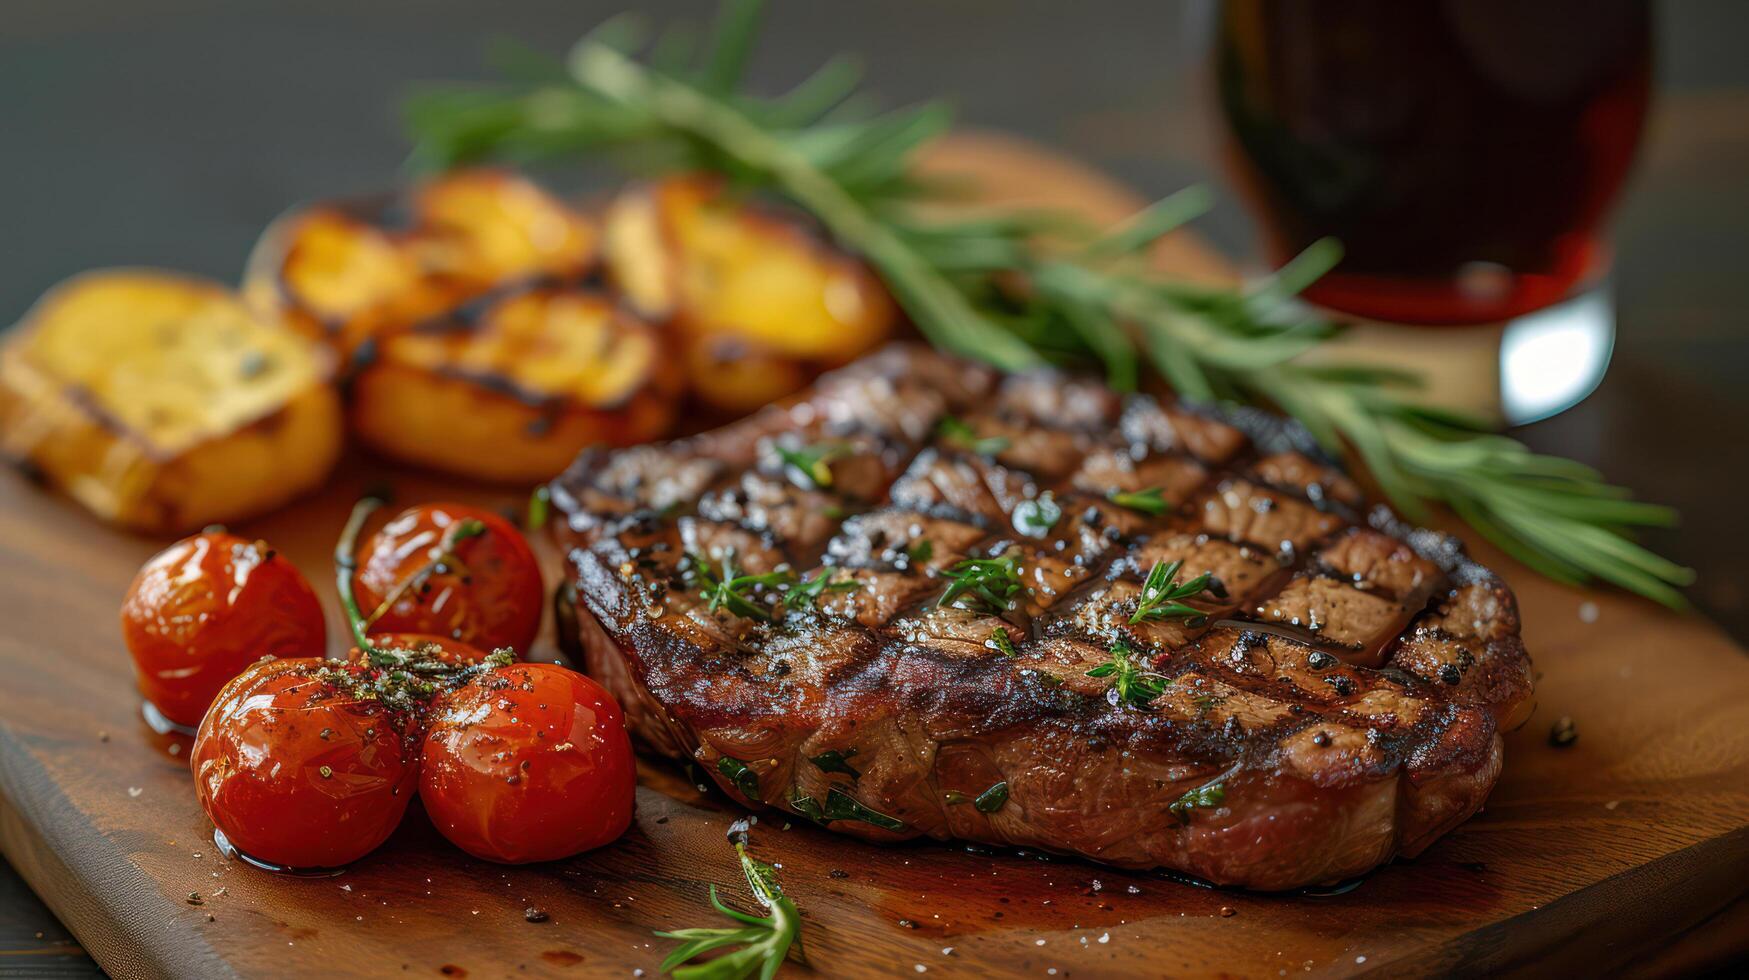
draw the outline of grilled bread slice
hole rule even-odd
[[[798,390],[825,369],[843,365],[889,338],[897,323],[895,307],[876,278],[861,262],[840,252],[794,220],[764,212],[729,197],[720,181],[687,177],[634,187],[616,198],[603,220],[603,249],[609,275],[636,311],[650,319],[675,325],[691,388],[705,404],[741,414]]]
[[[8,457],[30,467],[102,518],[140,531],[170,533],[250,516],[271,509],[321,482],[335,461],[341,444],[341,412],[330,382],[332,357],[308,339],[259,319],[227,288],[202,280],[154,270],[104,270],[79,275],[48,292],[9,336],[0,356],[0,447]]]
[[[630,445],[663,435],[674,420],[681,381],[677,366],[665,350],[659,332],[596,292],[550,285],[488,297],[446,318],[382,340],[374,356],[363,361],[353,379],[351,413],[354,430],[377,451],[410,462],[489,481],[527,484],[556,475],[585,445]]]

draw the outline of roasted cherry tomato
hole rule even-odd
[[[373,678],[368,664],[291,659],[263,661],[249,668],[224,688],[201,724],[190,755],[198,796],[206,814],[234,847],[256,861],[291,869],[330,868],[356,860],[379,846],[398,825],[417,789],[419,738],[423,735],[417,712],[393,708],[394,700],[360,691]]]
[[[476,857],[508,864],[555,860],[607,844],[623,834],[631,820],[636,775],[633,756],[620,707],[604,689],[586,676],[553,664],[527,663],[488,669],[437,702],[424,743],[420,792],[425,808],[438,829],[452,842]]]
[[[197,726],[220,688],[261,657],[322,657],[326,643],[323,610],[310,585],[290,562],[259,541],[252,542],[228,533],[208,532],[179,541],[146,562],[130,586],[121,610],[122,635],[135,663],[139,686],[149,702],[169,721],[188,727]]]
[[[353,585],[368,633],[421,633],[449,637],[487,652],[508,646],[525,655],[539,628],[543,599],[541,576],[535,557],[519,531],[501,517],[478,508],[442,503],[413,507],[397,515],[366,544]]]

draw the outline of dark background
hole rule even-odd
[[[234,282],[257,232],[277,213],[301,200],[373,191],[395,182],[406,150],[395,111],[397,97],[415,80],[488,78],[481,57],[487,39],[504,34],[554,52],[628,1],[316,0],[270,4],[240,0],[6,0],[0,26],[0,324],[11,323],[48,286],[84,268],[160,264]],[[1658,548],[1702,572],[1694,600],[1742,640],[1749,637],[1749,592],[1739,551],[1749,530],[1736,505],[1749,478],[1749,327],[1749,58],[1749,5],[1731,0],[1688,0],[1657,5],[1658,93],[1639,160],[1617,215],[1619,336],[1610,376],[1577,410],[1517,433],[1539,449],[1576,457],[1686,514],[1687,529],[1653,539]],[[1054,2],[916,0],[852,3],[779,1],[768,26],[754,77],[777,84],[797,79],[833,51],[864,53],[872,86],[896,104],[948,95],[967,123],[1010,130],[1059,146],[1157,196],[1200,180],[1218,190],[1224,203],[1199,226],[1210,240],[1237,257],[1253,255],[1255,233],[1216,163],[1217,132],[1203,69],[1210,4],[1117,0]],[[0,975],[96,972],[29,890],[0,862]],[[709,15],[710,3],[639,3],[655,17]]]

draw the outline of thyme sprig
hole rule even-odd
[[[856,70],[837,59],[782,96],[762,97],[745,91],[740,82],[763,4],[755,0],[725,0],[713,36],[700,52],[670,33],[640,61],[646,35],[629,19],[612,20],[580,40],[561,65],[521,54],[518,85],[430,89],[408,104],[416,164],[444,165],[490,157],[525,160],[617,150],[644,171],[703,171],[726,175],[737,187],[774,194],[812,213],[840,243],[866,257],[920,330],[945,349],[1013,371],[1060,359],[1102,364],[1113,387],[1133,389],[1149,364],[1186,400],[1255,400],[1290,413],[1329,451],[1358,457],[1405,516],[1423,521],[1431,503],[1445,503],[1487,538],[1540,572],[1567,583],[1606,580],[1675,607],[1694,574],[1634,543],[1631,529],[1675,523],[1671,509],[1637,501],[1581,463],[1539,454],[1471,419],[1420,405],[1415,376],[1352,365],[1308,364],[1299,358],[1339,333],[1336,324],[1294,312],[1288,300],[1340,257],[1336,244],[1320,241],[1254,289],[1197,286],[1159,276],[1146,262],[1149,246],[1208,207],[1210,197],[1198,188],[1165,198],[1103,238],[1071,233],[1075,222],[1021,211],[954,218],[935,208],[942,186],[918,178],[910,165],[917,151],[946,130],[950,114],[938,103],[874,115],[858,109]],[[1041,249],[1043,235],[1070,241]]]
[[[1109,660],[1086,671],[1086,676],[1098,678],[1111,677],[1108,694],[1113,704],[1125,704],[1145,708],[1161,695],[1170,682],[1169,679],[1138,664],[1135,659],[1135,652],[1124,640],[1118,640],[1108,649]]]
[[[1179,618],[1185,619],[1188,626],[1199,627],[1207,620],[1204,612],[1186,604],[1182,600],[1194,597],[1211,588],[1212,574],[1205,572],[1183,583],[1179,583],[1176,577],[1183,564],[1182,558],[1171,562],[1156,562],[1144,581],[1136,609],[1128,621],[1133,625],[1146,621]]]
[[[773,867],[757,860],[747,853],[745,830],[734,835],[734,846],[750,890],[758,902],[767,909],[767,916],[757,917],[724,905],[714,884],[710,888],[710,904],[721,914],[741,924],[737,927],[694,928],[655,932],[658,937],[682,941],[661,964],[660,970],[682,980],[737,980],[757,974],[763,980],[774,977],[793,945],[799,949],[800,913],[793,901],[784,895]],[[739,948],[699,964],[683,965],[705,953],[732,946]]]
[[[950,581],[936,605],[970,608],[980,605],[993,612],[1003,612],[1011,607],[1013,598],[1021,589],[1018,555],[1010,553],[997,558],[967,559],[957,562],[941,574]]]
[[[708,558],[697,554],[690,554],[691,573],[697,581],[701,597],[706,600],[708,611],[726,609],[735,615],[765,622],[775,622],[776,615],[772,607],[758,601],[760,590],[768,590],[774,599],[781,600],[781,592],[796,583],[795,575],[785,568],[758,574],[737,573],[732,552],[723,556],[720,571],[713,569]]]
[[[724,608],[736,615],[765,622],[775,622],[780,615],[791,610],[817,608],[818,603],[830,593],[848,593],[861,587],[861,583],[852,579],[834,580],[836,568],[823,568],[810,577],[799,577],[786,566],[762,574],[744,574],[737,572],[732,553],[725,554],[719,569],[714,569],[707,557],[695,553],[688,556],[689,572],[711,612]]]
[[[798,608],[817,608],[819,602],[829,593],[849,593],[860,588],[862,584],[852,579],[832,580],[837,570],[827,566],[811,577],[799,579],[786,593],[786,602]]]

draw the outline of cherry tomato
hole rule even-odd
[[[413,507],[399,514],[367,542],[353,584],[369,633],[423,633],[449,637],[488,652],[506,646],[526,655],[539,627],[543,601],[541,576],[535,557],[519,531],[495,513],[462,505],[442,503]]]
[[[526,863],[559,859],[609,843],[623,834],[631,820],[636,776],[632,752],[620,707],[602,687],[584,675],[553,664],[529,663],[489,669],[438,701],[424,742],[420,795],[434,824],[451,842],[479,858],[506,863]]]
[[[147,699],[169,720],[189,728],[198,724],[220,688],[261,657],[322,657],[326,643],[323,610],[311,586],[291,563],[259,541],[252,542],[228,533],[208,532],[176,542],[146,563],[132,582],[121,609],[122,636],[134,660],[139,687]]]
[[[358,859],[379,846],[398,825],[417,789],[420,724],[411,713],[393,711],[383,699],[356,696],[348,682],[368,676],[369,666],[308,659],[284,659],[259,662],[227,684],[204,719],[194,741],[190,760],[200,801],[211,821],[238,850],[255,860],[292,869],[333,868]]]
[[[488,652],[454,639],[433,634],[407,633],[379,633],[371,637],[373,644],[380,647],[392,647],[432,652],[437,659],[446,664],[463,665],[480,663],[487,658]],[[353,647],[347,658],[354,661],[363,659],[361,651]]]

